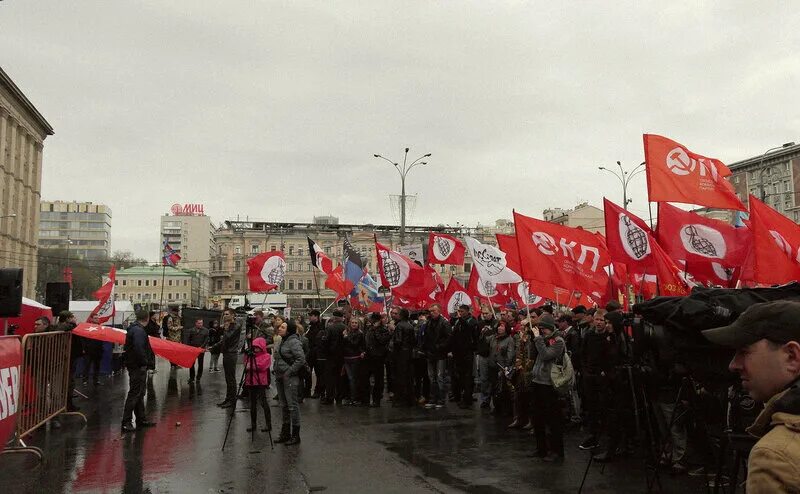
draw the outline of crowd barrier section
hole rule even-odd
[[[22,339],[22,363],[20,373],[20,394],[17,415],[16,430],[12,442],[2,453],[32,453],[42,459],[41,449],[25,445],[23,439],[55,417],[61,415],[79,416],[86,423],[86,417],[78,412],[67,412],[68,393],[72,392],[71,379],[73,379],[70,358],[72,339],[72,332],[55,331],[50,332],[26,334]]]

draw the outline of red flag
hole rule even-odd
[[[611,261],[605,246],[595,235],[582,229],[567,227],[524,216],[514,211],[515,226],[523,280],[537,282],[556,287],[569,287],[568,290],[579,290],[583,293],[604,293],[608,281],[608,275],[604,269]],[[537,283],[531,283],[536,292]]]
[[[377,262],[382,285],[388,287],[392,290],[392,294],[412,301],[425,297],[426,276],[425,271],[422,267],[407,257],[375,241],[377,256]]]
[[[632,287],[635,294],[641,296],[646,299],[650,299],[656,297],[658,293],[657,282],[657,278],[655,274],[632,273],[630,274]]]
[[[172,363],[187,368],[192,366],[198,355],[206,350],[199,347],[195,347],[151,336],[149,340],[154,353],[159,356],[168,360]],[[72,331],[75,335],[96,340],[105,341],[124,345],[126,336],[126,331],[121,329],[94,324],[86,323],[81,323]]]
[[[258,255],[247,260],[248,270],[247,274],[249,291],[254,292],[268,292],[277,288],[282,282],[285,276],[286,267],[283,252],[279,251],[270,251]]]
[[[164,240],[162,246],[162,265],[175,267],[181,259],[180,253],[179,255],[176,250],[172,248],[166,240]]]
[[[624,263],[630,270],[640,272],[652,271],[653,261],[651,242],[651,231],[648,225],[640,218],[604,198],[605,221],[606,233],[605,242],[609,253],[614,262]]]
[[[115,314],[115,279],[116,267],[112,265],[109,274],[109,281],[92,294],[99,301],[98,305],[94,308],[89,317],[90,321],[95,315],[97,318],[96,324],[102,324],[113,318]]]
[[[473,308],[473,311],[480,306],[480,303],[473,303],[473,295],[468,292],[454,277],[451,277],[446,289],[443,293],[440,300],[443,309],[448,315],[455,313],[460,305],[468,305]]]
[[[510,286],[518,284],[496,284],[490,280],[486,280],[481,277],[478,271],[474,265],[471,271],[467,289],[473,296],[477,296],[484,300],[488,300],[494,305],[505,305],[510,299],[508,292]]]
[[[463,265],[465,253],[465,246],[456,238],[447,234],[430,232],[428,246],[428,264],[442,264]]]
[[[765,285],[785,283],[800,280],[800,265],[798,261],[800,257],[800,227],[788,218],[779,213],[750,194],[750,224],[753,236],[752,267],[752,280],[745,280]]]
[[[354,287],[352,281],[345,279],[343,273],[343,266],[339,265],[329,273],[327,273],[324,286],[334,291],[337,295],[337,299],[346,298],[352,291]]]
[[[652,244],[654,261],[658,287],[659,295],[664,296],[685,296],[689,294],[689,288],[686,281],[682,278],[679,269],[675,264],[658,244],[654,242]]]
[[[732,185],[724,178],[731,174],[730,170],[719,160],[702,156],[691,152],[685,146],[662,136],[646,134],[643,136],[649,200],[655,202],[663,202],[667,201],[746,211],[746,208],[736,194]]]
[[[325,253],[321,247],[308,237],[309,253],[311,258],[311,262],[313,266],[319,269],[326,274],[331,274],[333,271],[333,262]]]
[[[747,228],[738,228],[722,221],[704,217],[698,214],[686,211],[666,203],[659,203],[658,223],[657,234],[659,243],[675,262],[683,265],[685,270],[699,281],[716,285],[730,286],[734,271],[744,263],[752,244],[752,232]]]

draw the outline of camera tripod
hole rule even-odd
[[[236,409],[238,398],[241,394],[244,387],[245,379],[249,369],[250,377],[250,381],[253,382],[253,375],[255,372],[255,381],[260,385],[262,385],[256,366],[255,354],[253,348],[252,342],[253,340],[252,335],[248,335],[245,350],[247,361],[242,371],[241,377],[237,388],[236,397],[231,408],[224,440],[222,446],[222,452],[224,450]],[[268,405],[265,409],[266,426],[271,448],[274,452],[274,444],[271,432],[272,428],[270,423],[272,422],[270,409]],[[252,421],[251,434],[251,442],[255,441],[256,421]],[[251,407],[257,407],[257,404],[251,396]],[[253,393],[252,389],[248,392]]]
[[[641,448],[642,459],[644,463],[645,471],[646,493],[652,493],[657,485],[658,493],[662,491],[658,467],[658,460],[652,416],[652,404],[648,396],[643,382],[635,379],[634,366],[629,364],[618,367],[621,372],[616,379],[627,379],[627,390],[630,394],[631,404],[634,417],[635,434]],[[590,468],[595,458],[590,455],[578,492],[580,494],[584,486]],[[609,441],[609,448],[613,443]],[[625,433],[620,433],[624,437]]]

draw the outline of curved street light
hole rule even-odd
[[[431,153],[425,154],[408,163],[408,155],[410,148],[406,147],[404,151],[404,157],[402,166],[398,163],[378,154],[372,155],[376,158],[384,160],[390,164],[396,169],[400,176],[401,180],[400,213],[401,217],[400,234],[400,245],[404,244],[406,221],[406,204],[405,181],[407,174],[416,166],[429,164],[422,160],[431,156]]]
[[[620,161],[616,162],[620,172],[601,166],[597,169],[608,172],[615,176],[621,183],[623,191],[623,206],[626,211],[629,203],[633,201],[627,197],[627,189],[630,182],[634,177],[644,172],[645,170],[645,162],[640,163],[629,172],[623,169]]]

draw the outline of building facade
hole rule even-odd
[[[186,205],[182,206],[175,204],[172,208],[171,214],[162,216],[160,220],[160,240],[159,245],[163,245],[164,241],[168,242],[170,246],[180,254],[182,266],[188,269],[196,270],[208,274],[210,267],[210,259],[214,254],[214,230],[210,217],[203,214],[203,205]]]
[[[788,143],[763,154],[742,160],[729,165],[732,175],[728,177],[740,199],[748,206],[750,193],[794,221],[800,224],[800,211],[797,194],[800,189],[800,145]]]
[[[59,248],[68,249],[71,255],[85,259],[96,259],[107,258],[111,256],[111,225],[112,213],[110,208],[105,205],[88,202],[40,201],[39,248]]]
[[[294,223],[227,221],[215,232],[216,252],[211,261],[212,302],[224,307],[233,296],[246,294],[248,290],[246,273],[247,269],[247,259],[262,252],[281,250],[284,254],[287,267],[285,278],[280,291],[287,295],[288,305],[295,308],[324,307],[333,302],[335,293],[324,288],[324,275],[312,266],[308,249],[308,238],[312,239],[337,263],[343,258],[343,239],[347,238],[353,247],[362,257],[368,270],[374,277],[378,276],[374,239],[395,250],[399,250],[399,227],[383,225],[343,225],[326,217],[322,223]],[[453,228],[442,226],[430,227],[406,226],[406,246],[426,253],[429,231],[440,232],[460,237],[472,236],[481,241],[496,245],[495,233],[513,233],[513,223],[508,220],[499,220],[495,227]],[[464,284],[468,279],[472,264],[468,258],[463,266],[436,266],[446,284],[452,275]]]
[[[543,211],[543,220],[569,227],[580,227],[591,232],[599,232],[605,235],[605,226],[604,211],[601,209],[584,202],[571,209],[551,208]]]
[[[24,269],[23,292],[26,297],[34,298],[37,273],[38,232],[44,140],[54,133],[51,126],[4,71],[0,69],[0,267],[20,267]]]
[[[115,300],[127,300],[135,304],[154,309],[159,307],[162,302],[164,307],[175,306],[208,307],[208,277],[202,272],[171,267],[151,266],[138,266],[117,271],[115,283]]]

